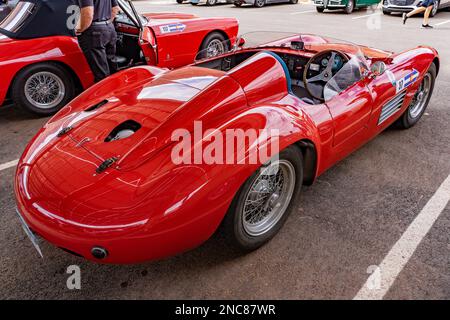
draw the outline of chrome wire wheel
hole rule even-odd
[[[218,39],[213,39],[208,45],[206,51],[206,58],[211,58],[222,54],[225,53],[225,46],[223,42]]]
[[[272,163],[268,166],[262,169],[253,182],[245,197],[243,208],[242,221],[245,232],[249,235],[254,237],[263,235],[271,230],[283,216],[288,208],[294,193],[296,182],[296,174],[295,169],[292,163],[286,160],[279,160]]]
[[[65,96],[66,90],[64,83],[60,77],[53,73],[45,71],[38,72],[29,77],[25,83],[24,91],[27,101],[35,107],[43,109],[50,109],[59,105],[63,100]]]
[[[411,118],[414,119],[420,116],[425,108],[426,107],[431,90],[432,82],[431,76],[428,72],[424,78],[412,101],[411,105],[409,107],[408,111]]]

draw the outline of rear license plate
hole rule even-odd
[[[19,217],[22,227],[24,231],[27,235],[36,250],[41,257],[42,259],[43,257],[43,255],[39,245],[39,240],[37,237],[29,227],[18,210],[17,208],[16,211],[16,212]]]

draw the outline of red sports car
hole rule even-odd
[[[192,65],[171,71],[149,66],[141,66],[125,70],[90,88],[65,107],[44,126],[29,144],[20,160],[15,179],[18,212],[25,229],[38,248],[37,235],[65,250],[94,261],[108,263],[132,263],[165,257],[194,248],[209,238],[219,227],[233,245],[245,250],[256,249],[271,239],[280,229],[297,201],[302,185],[309,185],[327,169],[393,124],[406,129],[416,124],[424,113],[431,98],[440,63],[436,49],[421,46],[398,54],[316,36],[266,32],[244,36],[231,51],[218,57],[200,60]]]
[[[12,12],[0,25],[0,72],[1,76],[0,87],[0,106],[4,104],[6,98],[29,111],[41,115],[53,114],[60,109],[79,93],[93,84],[93,76],[75,37],[74,30],[78,8],[75,0],[21,0]],[[138,65],[153,65],[163,68],[174,68],[193,63],[198,52],[207,49],[207,54],[212,55],[225,52],[233,45],[238,33],[238,21],[232,18],[201,18],[186,14],[164,13],[138,15],[131,1],[119,0],[121,12],[115,21],[118,37],[116,62],[120,69]]]

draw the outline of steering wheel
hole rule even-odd
[[[349,60],[349,59],[345,53],[335,50],[326,50],[318,53],[311,58],[304,69],[303,80],[305,87],[309,94],[320,101],[324,101],[324,89],[326,85]]]

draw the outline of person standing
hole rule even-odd
[[[76,30],[80,46],[94,75],[95,83],[100,81],[116,71],[117,67],[114,62],[116,51],[117,34],[113,24],[113,22],[119,10],[119,8],[117,0],[79,0],[80,8],[80,19]]]
[[[424,0],[417,9],[414,10],[407,14],[403,12],[403,24],[406,24],[407,19],[415,15],[425,11],[424,18],[422,25],[423,28],[433,28],[429,23],[429,17],[434,5],[435,5],[435,0]]]

